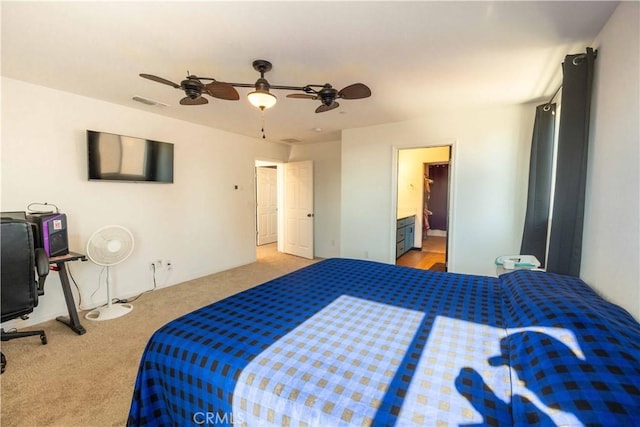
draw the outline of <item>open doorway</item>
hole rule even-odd
[[[256,255],[257,259],[281,252],[310,259],[314,259],[314,248],[313,223],[314,219],[313,204],[313,161],[302,161],[283,163],[255,160],[255,193],[256,200],[255,231]]]
[[[274,162],[256,160],[255,166],[256,226],[255,234],[256,238],[256,255],[257,259],[263,259],[278,253],[279,237],[281,233],[280,220],[278,214],[279,200],[280,188],[279,171],[278,173],[279,164]]]
[[[397,226],[396,239],[397,246],[395,264],[417,268],[440,271],[447,271],[448,258],[449,214],[450,173],[451,145],[437,147],[402,149],[398,151]]]
[[[277,204],[277,170],[275,166],[262,166],[256,168],[256,244],[259,246],[278,242],[278,226],[277,215],[278,211]]]

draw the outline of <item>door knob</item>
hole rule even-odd
[[[314,217],[314,214],[310,213],[309,214],[308,212],[307,217]]]

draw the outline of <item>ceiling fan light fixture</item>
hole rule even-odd
[[[259,89],[249,93],[247,96],[250,103],[254,106],[262,110],[267,109],[272,107],[276,104],[277,100],[276,96],[269,92],[268,90]]]
[[[277,100],[276,96],[269,92],[270,86],[266,79],[262,77],[256,81],[255,86],[255,91],[250,92],[247,96],[250,103],[254,106],[262,110],[267,109],[272,107],[276,104]]]

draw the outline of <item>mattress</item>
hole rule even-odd
[[[605,301],[578,279],[539,272],[517,271],[498,278],[426,271],[361,260],[329,259],[312,265],[182,316],[159,329],[150,339],[141,360],[128,421],[129,425],[178,425],[201,424],[261,426],[442,425],[480,424],[511,425],[538,423],[575,425],[616,422],[622,425],[640,421],[640,326],[627,312]]]

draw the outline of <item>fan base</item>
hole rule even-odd
[[[252,65],[255,70],[261,73],[265,73],[271,70],[272,69],[272,65],[269,61],[265,60],[259,60],[261,59],[253,61]]]
[[[121,304],[115,304],[99,308],[89,312],[85,315],[85,319],[99,321],[108,320],[120,317],[129,313],[133,308],[133,304],[123,303]]]

